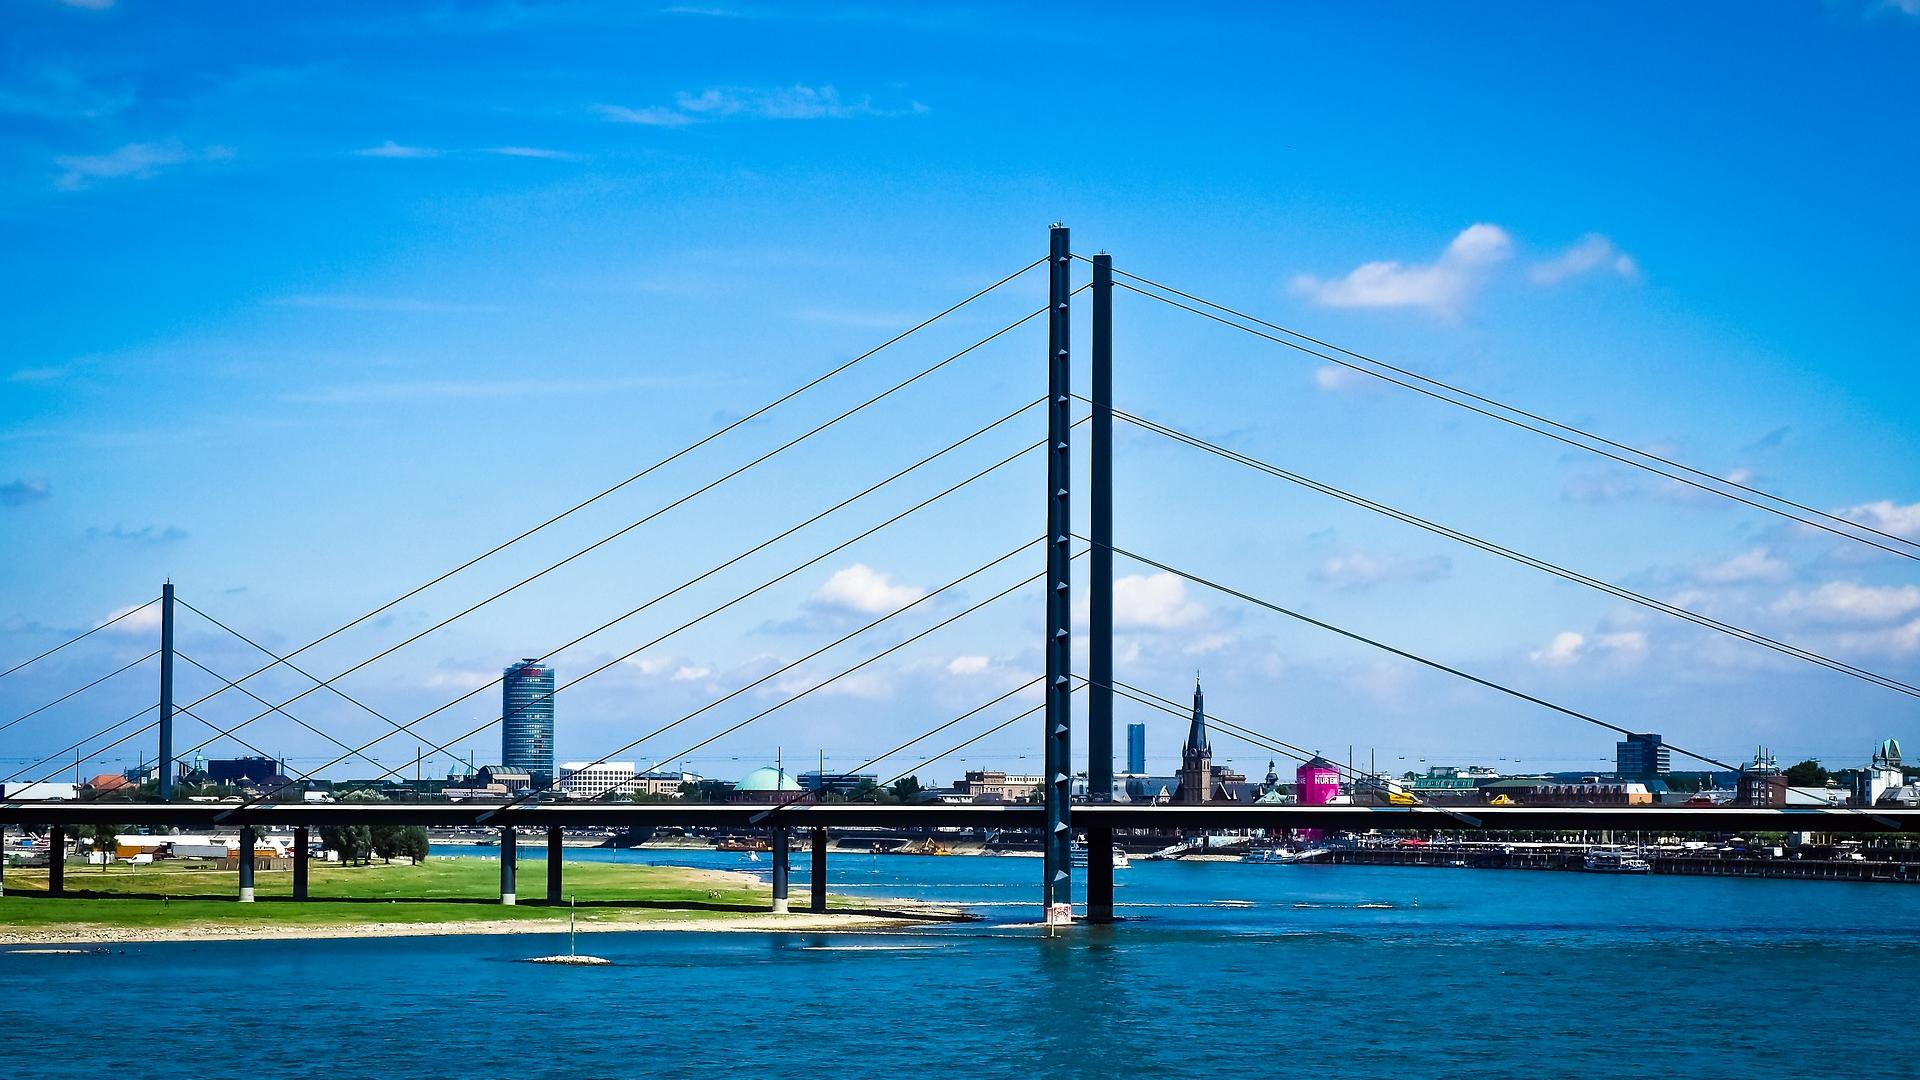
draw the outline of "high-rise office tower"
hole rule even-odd
[[[537,659],[525,659],[505,669],[502,683],[503,697],[502,765],[509,770],[523,770],[531,774],[536,785],[544,785],[554,778],[554,700],[555,677],[553,668]]]
[[[1127,726],[1126,773],[1143,776],[1146,771],[1146,725],[1142,723],[1134,723]]]

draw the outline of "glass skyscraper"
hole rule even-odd
[[[505,669],[503,677],[503,722],[502,765],[509,770],[522,770],[531,774],[536,785],[546,784],[554,778],[554,670],[536,659],[524,659]]]
[[[1126,773],[1143,776],[1146,772],[1146,726],[1142,723],[1128,724],[1127,731]]]

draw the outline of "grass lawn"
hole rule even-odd
[[[499,864],[493,861],[442,858],[417,866],[402,864],[353,867],[312,863],[307,902],[291,900],[291,871],[256,872],[256,904],[237,904],[237,871],[170,861],[136,868],[67,866],[64,898],[46,897],[46,869],[8,868],[0,908],[0,929],[224,927],[269,924],[293,926],[485,920],[565,920],[567,906],[546,907],[545,862],[521,863],[519,878],[520,904],[509,908],[498,904]],[[665,919],[714,918],[768,910],[770,890],[761,884],[744,887],[701,870],[582,862],[566,866],[565,891],[578,899],[581,922],[642,922]]]

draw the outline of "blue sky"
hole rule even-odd
[[[1910,3],[1731,5],[1292,5],[1255,13],[1121,4],[919,10],[831,5],[347,4],[287,15],[240,5],[14,0],[0,10],[0,554],[14,571],[0,602],[0,658],[11,664],[177,582],[182,597],[272,647],[293,648],[642,467],[1042,254],[1048,221],[1071,224],[1077,249],[1355,349],[1920,539],[1912,305],[1920,20]],[[1117,308],[1119,405],[1336,485],[1897,678],[1914,680],[1920,649],[1920,579],[1911,563],[1585,456],[1123,293]],[[1119,543],[1265,597],[1730,761],[1761,744],[1840,767],[1911,727],[1907,698],[1613,601],[1137,432],[1119,438]],[[1036,322],[700,499],[347,678],[349,693],[409,721],[1040,395],[1044,346]],[[1181,698],[1198,668],[1220,715],[1335,756],[1558,769],[1605,768],[1613,738],[1123,563],[1121,677]],[[560,695],[561,756],[592,759],[1041,533],[1039,459],[1031,458]],[[591,542],[1036,308],[1043,282],[1033,274],[726,438],[300,658],[329,676]],[[1037,674],[1039,606],[1031,591],[1003,601],[693,755],[694,768],[727,777],[784,752],[847,766]],[[557,657],[562,679],[614,658],[1039,437],[1033,412],[910,479]],[[135,618],[0,682],[1,723],[152,649],[151,628]],[[153,700],[144,668],[0,733],[7,774]],[[649,765],[901,638],[882,629],[623,755]],[[229,677],[258,666],[246,646],[183,614],[181,650]],[[1037,720],[928,769],[1031,765]],[[356,744],[384,727],[346,702],[314,694],[289,711]],[[1037,550],[929,603],[923,626],[1037,570]],[[244,732],[309,769],[334,752],[282,720]],[[442,743],[498,714],[488,690],[421,725]],[[1175,757],[1182,724],[1122,705],[1122,721],[1146,720],[1156,768]],[[1002,708],[877,768],[888,775],[1011,714]],[[195,711],[231,724],[261,710],[229,693]],[[305,688],[284,670],[248,684],[277,702]],[[1220,754],[1257,774],[1269,755],[1221,741]],[[375,748],[384,765],[412,760],[411,738]],[[145,736],[83,766],[103,768],[148,747]],[[191,698],[217,685],[183,667]],[[496,757],[494,733],[460,741]]]

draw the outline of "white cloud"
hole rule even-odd
[[[1573,631],[1564,631],[1557,634],[1545,648],[1530,653],[1530,658],[1533,662],[1550,666],[1565,666],[1574,663],[1585,646],[1586,640],[1584,635]]]
[[[865,614],[879,614],[895,610],[922,597],[925,593],[917,587],[894,583],[889,575],[875,570],[865,564],[857,563],[835,572],[810,598],[815,605]]]
[[[66,6],[90,10],[106,10],[113,6],[115,0],[59,0]]]
[[[876,107],[871,98],[846,99],[833,86],[795,86],[769,89],[745,88],[710,88],[698,93],[680,92],[672,105],[636,107],[606,104],[594,105],[594,110],[612,122],[661,127],[680,127],[702,122],[726,119],[793,120],[842,119],[915,115],[930,111],[921,102],[911,102],[899,108]]]
[[[151,604],[137,610],[135,604],[115,609],[95,625],[104,626],[111,622],[110,632],[130,634],[148,634],[157,632],[161,625],[161,604]]]
[[[1364,552],[1351,552],[1328,557],[1311,575],[1313,580],[1347,589],[1359,589],[1392,582],[1428,582],[1447,576],[1451,568],[1451,561],[1445,557],[1402,558],[1372,555]]]
[[[1489,268],[1510,256],[1513,244],[1509,235],[1497,225],[1477,223],[1459,233],[1434,263],[1409,266],[1393,260],[1364,263],[1340,279],[1323,280],[1312,275],[1298,275],[1292,282],[1293,291],[1323,306],[1346,308],[1422,307],[1436,314],[1453,318],[1482,283]]]
[[[1116,579],[1113,586],[1114,624],[1116,628],[1172,629],[1192,625],[1206,616],[1206,608],[1187,596],[1185,580],[1171,573],[1161,572],[1149,576],[1129,575]]]
[[[54,163],[66,171],[55,181],[60,188],[68,190],[83,189],[95,181],[121,178],[146,179],[169,167],[185,164],[222,160],[232,156],[232,151],[223,147],[210,147],[193,151],[174,139],[164,142],[127,144],[104,154],[56,157]]]
[[[1766,548],[1757,548],[1734,556],[1722,562],[1702,569],[1697,575],[1700,580],[1717,584],[1736,584],[1754,582],[1775,582],[1784,580],[1791,574],[1791,567],[1785,561],[1774,556]]]
[[[547,160],[566,161],[582,160],[583,155],[572,152],[546,148],[519,146],[502,146],[485,149],[485,153],[501,156]]]
[[[642,655],[625,661],[625,663],[635,668],[645,675],[656,675],[666,670],[673,663],[669,659],[650,655]]]
[[[1313,376],[1315,387],[1320,390],[1332,392],[1348,389],[1365,382],[1365,376],[1351,368],[1337,365],[1324,365],[1315,369]]]
[[[1772,607],[1777,614],[1833,624],[1869,624],[1896,621],[1920,611],[1920,586],[1868,586],[1847,582],[1830,582],[1809,591],[1794,591],[1780,598]]]
[[[1608,271],[1630,280],[1638,279],[1639,268],[1632,257],[1618,250],[1610,238],[1598,233],[1589,233],[1577,243],[1553,258],[1533,264],[1528,275],[1536,284],[1551,285],[1595,271]]]
[[[946,665],[946,669],[950,674],[962,676],[978,675],[985,672],[991,663],[988,657],[980,655],[969,655],[954,658]]]
[[[386,140],[379,146],[361,149],[354,152],[357,156],[396,159],[421,159],[438,157],[442,152],[436,148],[398,144],[391,140]]]
[[[1879,500],[1846,508],[1835,512],[1836,516],[1860,523],[1889,534],[1908,539],[1920,539],[1920,502],[1901,506],[1889,500]]]
[[[1551,667],[1568,667],[1587,659],[1597,659],[1603,655],[1609,658],[1631,661],[1644,656],[1647,640],[1643,631],[1620,631],[1597,634],[1591,637],[1574,631],[1563,631],[1556,634],[1544,648],[1530,652],[1529,657],[1534,663]]]
[[[712,673],[713,669],[709,666],[699,665],[680,665],[671,675],[671,681],[680,682],[697,681],[708,678]]]

